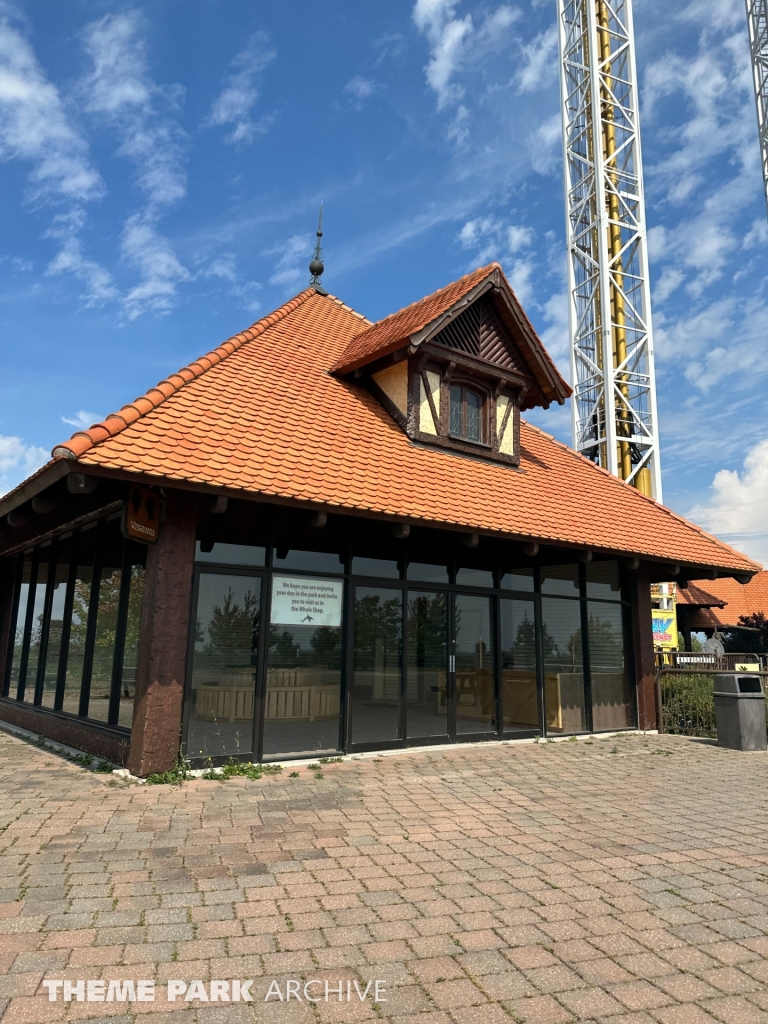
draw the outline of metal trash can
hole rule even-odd
[[[767,749],[765,698],[761,677],[757,674],[717,673],[714,677],[714,699],[718,742],[718,746],[745,751],[763,751]]]

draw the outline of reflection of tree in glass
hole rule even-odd
[[[379,595],[368,594],[357,599],[355,609],[355,669],[361,671],[369,671],[375,668],[377,650],[383,649],[384,658],[389,662],[390,651],[393,662],[398,657],[401,629],[401,602],[399,598],[393,598],[382,602]]]
[[[310,641],[314,654],[313,662],[329,669],[341,669],[341,629],[337,627],[322,626],[315,629]]]
[[[596,617],[590,614],[589,619],[589,649],[591,665],[593,669],[603,666],[614,667],[621,664],[623,657],[623,638],[620,629],[615,628],[613,623]]]
[[[424,595],[410,598],[408,605],[408,644],[411,663],[418,667],[437,668],[444,668],[446,661],[446,633],[447,607],[445,594]]]
[[[573,669],[578,671],[581,670],[583,664],[582,645],[582,636],[581,629],[577,628],[569,639],[566,648]]]
[[[233,592],[230,588],[221,605],[217,604],[213,606],[207,629],[209,640],[207,650],[221,655],[242,656],[255,651],[255,637],[257,632],[260,603],[258,597],[250,591],[246,592],[243,598],[242,608],[237,602]]]
[[[298,660],[300,645],[294,642],[293,634],[287,629],[280,630],[278,626],[270,624],[268,641],[269,659],[270,664],[277,667],[294,667]]]
[[[522,621],[518,624],[515,641],[504,655],[511,663],[510,667],[528,667],[535,664],[536,655],[535,634],[535,623],[526,613]],[[547,628],[546,623],[542,623],[542,637],[545,661],[550,660],[559,653],[556,643]]]

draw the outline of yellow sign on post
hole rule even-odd
[[[678,634],[675,610],[652,609],[652,622],[654,647],[667,651],[678,650]]]

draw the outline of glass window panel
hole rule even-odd
[[[586,588],[588,597],[617,601],[621,600],[621,592],[618,562],[593,562],[586,565]]]
[[[88,717],[106,722],[108,718],[111,691],[115,644],[122,573],[120,568],[105,566],[102,570],[99,587],[92,669],[88,710]]]
[[[503,574],[500,586],[505,589],[529,592],[533,592],[534,588],[534,570],[531,568],[520,568]]]
[[[128,603],[125,643],[121,673],[120,698],[118,717],[118,725],[128,729],[132,727],[139,645],[140,630],[145,581],[146,547],[137,544],[133,546],[130,569],[131,575]]]
[[[277,547],[274,553],[274,559],[273,563],[275,568],[291,569],[327,573],[344,573],[344,562],[340,555],[326,552],[297,550],[290,550],[284,553]]]
[[[546,724],[548,732],[568,734],[586,731],[586,723],[581,628],[581,602],[542,598],[542,633],[544,656]]]
[[[485,733],[496,731],[496,709],[494,670],[494,645],[492,631],[492,598],[459,594],[454,599],[454,628],[456,661],[455,676],[456,730],[458,734]]]
[[[481,408],[482,404],[480,396],[471,391],[465,391],[466,409],[466,439],[478,442],[482,440],[481,419]]]
[[[266,561],[266,547],[223,543],[215,543],[210,552],[201,551],[201,544],[199,540],[196,545],[196,561],[201,562],[251,566],[264,566]]]
[[[357,587],[355,592],[354,667],[351,691],[351,742],[361,744],[400,739],[400,691],[402,660],[402,591]]]
[[[100,721],[108,721],[112,682],[125,541],[122,535],[119,517],[100,523],[97,539],[98,546],[99,582],[95,611],[96,619],[95,624],[87,716]]]
[[[52,585],[53,589],[45,668],[43,681],[42,706],[54,708],[63,630],[66,595],[72,549],[72,536],[59,540],[56,551],[56,567]]]
[[[76,540],[77,561],[74,590],[73,607],[71,620],[62,710],[73,715],[79,715],[80,697],[91,591],[97,530],[95,526],[82,531]]]
[[[593,706],[593,730],[602,731],[632,728],[635,724],[635,710],[624,644],[623,616],[624,608],[619,604],[588,603],[590,674]]]
[[[407,734],[410,741],[417,737],[448,736],[447,710],[447,595],[443,593],[411,593],[408,597],[407,624]]]
[[[44,609],[47,586],[48,566],[46,556],[50,556],[50,545],[45,552],[39,553],[36,582],[34,589],[33,606],[29,644],[29,650],[26,669],[26,679],[23,698],[26,702],[33,702],[35,693],[36,679],[43,629]]]
[[[273,601],[273,619],[269,628],[263,750],[266,758],[281,754],[316,754],[337,752],[339,745],[341,671],[342,661],[342,625],[317,626],[299,623],[281,623],[273,620],[276,614]],[[290,614],[286,601],[281,606]],[[328,581],[335,587],[337,581]]]
[[[492,571],[472,568],[458,568],[456,576],[456,584],[477,587],[493,588],[494,584]]]
[[[537,686],[535,620],[533,601],[502,599],[500,607],[501,617],[501,647],[502,667],[501,672],[503,725],[505,733],[527,730],[541,730]]]
[[[22,571],[16,620],[12,629],[13,643],[9,690],[8,695],[11,699],[15,699],[17,694],[26,620],[33,566],[31,557],[23,559]]]
[[[189,757],[244,756],[252,753],[255,686],[261,604],[261,579],[248,576],[202,573],[199,578],[196,613],[193,625],[195,632],[191,674],[191,695],[186,752]]]
[[[450,388],[450,425],[449,429],[451,434],[457,436],[462,436],[462,404],[463,388],[454,386]]]
[[[563,565],[561,566],[549,566],[541,569],[541,593],[546,594],[576,597],[580,595],[579,586],[579,565]]]
[[[407,578],[410,580],[422,581],[432,583],[448,583],[449,579],[447,566],[416,562],[409,562],[407,569]]]
[[[390,560],[355,556],[352,561],[352,574],[356,575],[389,578],[399,578],[400,574],[397,560]]]

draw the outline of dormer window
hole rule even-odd
[[[485,443],[487,434],[484,411],[485,401],[482,395],[473,389],[460,385],[451,385],[450,390],[450,418],[449,431],[451,436],[460,439],[478,443]]]

